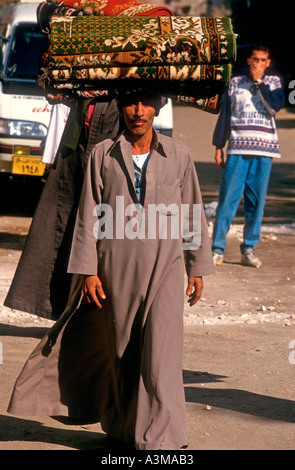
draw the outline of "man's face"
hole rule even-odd
[[[135,97],[127,101],[123,106],[123,114],[125,119],[126,125],[130,133],[135,136],[142,136],[148,134],[152,128],[153,122],[156,112],[159,108],[159,99],[152,97],[144,98],[146,97]]]
[[[252,54],[247,60],[248,64],[250,68],[250,74],[261,74],[261,76],[263,76],[265,72],[265,70],[269,67],[270,63],[269,55],[267,52],[263,51],[254,50]]]

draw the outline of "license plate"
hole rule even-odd
[[[41,162],[41,158],[37,157],[17,156],[13,156],[12,169],[12,173],[22,175],[39,176],[43,176],[45,170],[46,164]]]

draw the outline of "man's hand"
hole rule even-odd
[[[259,61],[261,62],[258,62],[251,64],[250,70],[250,74],[252,77],[254,82],[256,82],[257,79],[262,79],[266,68],[263,62]]]
[[[191,307],[192,306],[196,304],[196,303],[200,298],[202,293],[203,287],[203,281],[202,277],[195,277],[191,276],[189,277],[188,278],[188,285],[186,290],[186,294],[190,297],[188,301]]]
[[[254,82],[256,82],[257,79],[262,79],[264,75],[266,68],[266,67],[265,63],[261,61],[258,61],[251,64],[250,69],[250,74],[252,77]]]
[[[224,154],[223,149],[216,149],[215,155],[215,159],[216,163],[220,168],[224,168]]]
[[[102,284],[98,276],[94,275],[89,275],[91,276],[85,276],[83,280],[82,287],[83,294],[85,299],[89,304],[92,303],[98,307],[100,310],[102,307],[100,301],[106,299],[106,297],[102,287]]]

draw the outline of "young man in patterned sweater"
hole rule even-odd
[[[261,45],[255,45],[252,49],[247,61],[249,68],[249,74],[232,78],[224,104],[218,119],[213,138],[213,144],[216,148],[215,158],[217,165],[224,169],[220,190],[215,223],[213,233],[212,251],[215,266],[222,264],[226,245],[226,238],[231,222],[237,211],[242,195],[244,195],[245,224],[241,249],[241,261],[243,265],[259,268],[262,263],[255,254],[254,247],[259,241],[261,227],[267,190],[273,158],[280,158],[280,148],[276,130],[275,115],[284,105],[284,93],[279,76],[265,75],[266,70],[270,64],[269,49]],[[227,160],[224,164],[224,147],[227,141]]]

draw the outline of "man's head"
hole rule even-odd
[[[119,111],[124,118],[129,133],[139,137],[145,135],[151,131],[154,119],[154,117],[158,115],[161,108],[165,103],[160,96],[156,95],[141,93],[132,93],[132,94],[121,96],[117,99]]]
[[[266,70],[269,66],[271,61],[270,60],[270,53],[269,48],[263,45],[253,45],[249,56],[247,60],[249,67],[249,71],[252,76],[255,80],[258,78],[262,78]]]

